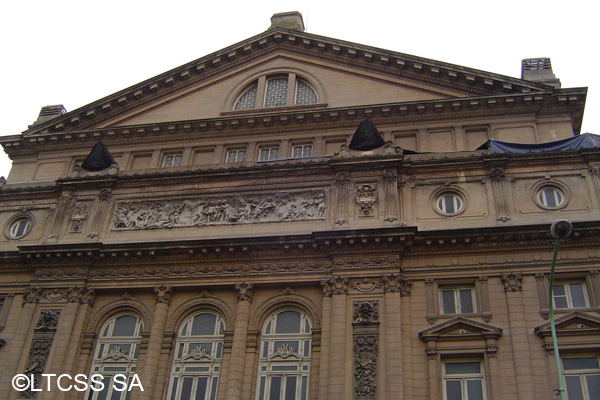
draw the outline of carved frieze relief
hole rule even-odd
[[[323,190],[308,190],[306,191],[284,192],[238,196],[208,197],[199,199],[174,201],[170,200],[156,201],[121,202],[117,203],[110,229],[114,231],[200,226],[256,223],[311,220],[326,219],[326,196]]]
[[[364,278],[360,280],[354,280],[350,281],[349,287],[351,290],[363,293],[370,292],[383,288],[383,282],[379,279],[374,279]]]
[[[83,304],[88,304],[93,305],[95,298],[95,293],[94,289],[83,286],[73,286],[75,287],[57,288],[45,288],[31,287],[26,290],[23,295],[24,297],[23,305],[27,303],[49,303],[72,302]]]
[[[376,256],[354,257],[341,257],[334,259],[334,266],[337,268],[351,268],[374,267],[399,267],[399,256],[383,255],[385,256]]]

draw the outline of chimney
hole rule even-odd
[[[271,25],[269,29],[282,28],[294,30],[303,32],[305,29],[303,18],[300,12],[296,11],[292,11],[290,12],[286,12],[274,14],[271,18]]]
[[[558,90],[561,86],[560,80],[555,77],[552,68],[550,58],[543,57],[539,58],[522,59],[522,68],[521,79],[528,80],[528,81],[537,82],[552,86]]]
[[[56,117],[64,114],[67,112],[63,105],[52,105],[43,107],[42,108],[37,119],[30,127],[38,125]]]

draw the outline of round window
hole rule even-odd
[[[565,195],[563,191],[556,187],[552,186],[545,186],[540,189],[537,193],[537,200],[543,207],[548,208],[557,208],[562,207],[565,203]]]
[[[437,198],[436,205],[438,209],[441,213],[451,215],[456,214],[463,210],[464,206],[464,201],[461,196],[455,193],[448,192],[444,193]]]
[[[24,217],[19,217],[10,224],[8,231],[8,237],[11,239],[19,239],[23,237],[29,233],[31,229],[32,225],[31,219]]]

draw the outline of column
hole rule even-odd
[[[347,363],[346,356],[346,333],[347,323],[346,318],[347,312],[346,307],[349,278],[337,276],[328,280],[329,289],[332,295],[331,306],[331,331],[329,341],[329,358],[328,381],[328,399],[331,400],[343,399],[346,387],[345,380]]]
[[[167,318],[169,305],[172,297],[172,287],[162,285],[154,288],[154,292],[157,294],[156,304],[148,345],[143,365],[138,375],[145,391],[139,392],[137,398],[149,400],[162,397],[162,393],[157,393],[153,394],[161,351],[161,347],[163,340],[165,324]]]
[[[398,178],[396,170],[390,169],[389,170],[383,170],[384,189],[383,193],[385,197],[383,200],[385,209],[385,216],[384,220],[388,222],[396,222],[400,217],[399,213]]]
[[[321,354],[321,358],[318,385],[318,394],[317,398],[320,400],[327,400],[328,396],[328,387],[329,361],[331,338],[332,290],[328,280],[322,280],[321,282],[323,298],[322,307],[322,331]],[[314,380],[311,378],[311,388],[314,387]]]
[[[241,399],[242,389],[244,374],[245,359],[250,311],[250,306],[254,291],[254,284],[245,282],[234,285],[238,295],[238,299],[235,322],[230,367],[226,397],[227,400],[234,400]]]
[[[491,171],[489,175],[490,179],[492,183],[492,192],[495,206],[497,214],[497,220],[504,222],[510,219],[510,211],[506,197],[506,189],[504,183],[505,176],[503,169],[497,168]]]
[[[349,216],[349,204],[351,196],[350,193],[350,178],[348,174],[344,172],[341,172],[336,175],[337,201],[336,203],[337,207],[337,213],[335,223],[339,225],[342,225],[348,222]]]

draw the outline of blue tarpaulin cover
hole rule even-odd
[[[580,135],[569,138],[551,142],[535,144],[525,144],[505,142],[490,140],[478,148],[477,150],[489,149],[491,153],[521,153],[546,151],[565,150],[571,150],[583,148],[589,148],[600,147],[600,135],[596,135],[588,133],[585,133]]]

